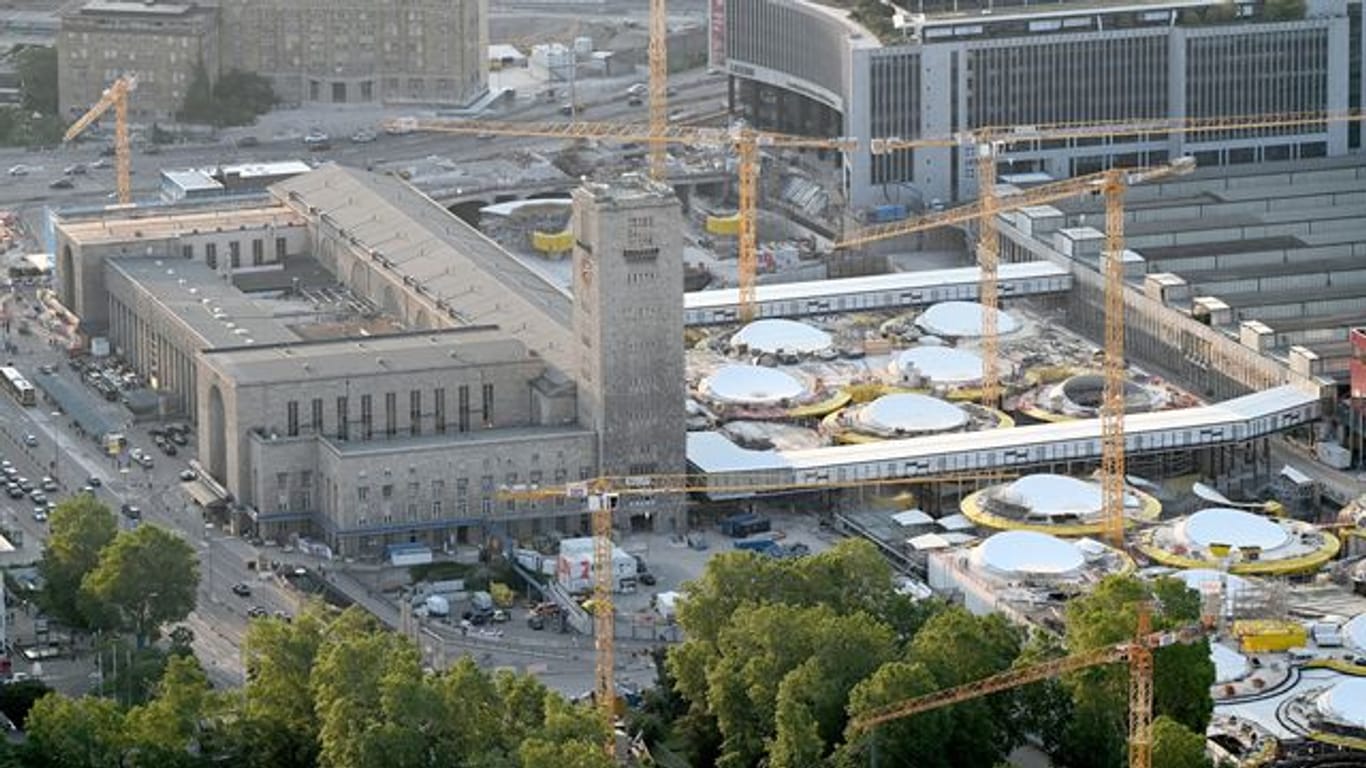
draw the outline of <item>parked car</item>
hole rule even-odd
[[[351,135],[350,140],[353,143],[370,143],[376,141],[377,135],[375,131],[368,129],[361,129]]]
[[[36,447],[39,442],[37,436],[31,433],[27,433],[23,438],[24,444],[29,447]]]
[[[325,150],[330,148],[330,136],[324,132],[315,129],[311,131],[304,137],[303,141],[307,148],[313,151]]]
[[[48,514],[46,506],[39,506],[34,508],[33,515],[34,522],[45,522],[48,518]]]
[[[87,486],[94,487],[99,487],[101,484],[101,480],[99,477],[91,475],[87,480]]]
[[[26,496],[25,492],[16,484],[12,483],[6,486],[6,490],[9,497],[16,500],[22,499]]]
[[[20,177],[27,176],[29,172],[29,168],[21,163],[10,168],[9,167],[8,174],[13,177]]]
[[[254,618],[263,618],[268,615],[268,611],[262,606],[257,605],[251,607],[247,612],[249,617]]]
[[[122,514],[129,519],[136,521],[141,519],[142,515],[142,511],[137,505],[122,504],[121,510]]]
[[[59,489],[56,482],[52,477],[46,476],[41,479],[40,484],[43,491],[48,492],[55,492]]]
[[[185,469],[180,471],[179,475],[179,479],[184,482],[190,482],[197,479],[196,473],[190,469]]]
[[[251,597],[252,591],[249,585],[245,583],[239,582],[232,586],[231,591],[236,595],[240,597]]]
[[[160,447],[164,454],[168,456],[173,456],[177,455],[177,448],[174,443],[167,441],[163,441]]]

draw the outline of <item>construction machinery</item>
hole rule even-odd
[[[115,140],[116,196],[119,204],[131,204],[131,150],[128,130],[127,105],[129,95],[137,86],[136,75],[126,74],[116,79],[103,93],[100,99],[83,115],[72,124],[63,137],[63,144],[72,141],[108,111],[112,107],[115,113]]]
[[[612,595],[612,537],[613,513],[623,497],[652,497],[693,493],[723,492],[727,494],[815,491],[868,486],[901,485],[919,485],[946,482],[997,483],[1010,476],[1002,473],[962,473],[950,475],[869,481],[826,482],[810,484],[778,483],[727,484],[717,488],[705,482],[705,477],[693,475],[660,475],[603,477],[563,486],[516,486],[500,488],[497,493],[499,500],[533,502],[565,498],[582,500],[590,514],[594,544],[592,609],[594,617],[595,672],[594,701],[602,711],[610,727],[615,720],[615,610]],[[606,747],[614,755],[616,745],[614,737]]]
[[[1191,172],[1194,160],[1183,157],[1168,165],[1139,169],[1115,169],[1032,188],[1014,195],[981,195],[977,202],[909,221],[862,230],[836,244],[845,247],[942,226],[976,220],[980,231],[990,231],[990,247],[981,242],[978,253],[989,256],[981,260],[982,277],[984,389],[987,385],[987,371],[997,371],[995,268],[996,238],[994,222],[998,213],[1087,194],[1103,194],[1106,202],[1106,252],[1101,265],[1105,272],[1105,332],[1104,391],[1101,411],[1102,429],[1102,487],[1103,535],[1115,548],[1124,548],[1125,459],[1124,454],[1124,354],[1123,211],[1124,189],[1129,185]],[[999,402],[999,392],[984,395],[984,404]],[[986,165],[995,168],[994,154],[986,155],[992,159]],[[999,379],[993,379],[995,386],[999,388]]]
[[[1011,670],[979,680],[896,703],[864,713],[850,723],[852,733],[866,732],[882,724],[924,712],[1088,668],[1125,661],[1129,664],[1128,765],[1132,768],[1151,768],[1153,704],[1153,650],[1179,643],[1187,644],[1199,641],[1205,636],[1198,627],[1152,633],[1148,606],[1140,603],[1137,613],[1135,638],[1109,646]]]
[[[386,132],[399,133],[419,131],[498,135],[573,140],[590,140],[648,144],[652,148],[674,144],[686,146],[731,147],[737,154],[739,235],[738,257],[739,314],[743,322],[754,317],[757,264],[757,203],[761,148],[786,149],[830,149],[850,151],[857,147],[857,141],[849,138],[817,138],[759,131],[746,127],[726,129],[658,124],[583,122],[511,122],[403,117],[385,121]]]
[[[951,137],[904,139],[897,137],[873,138],[869,148],[874,155],[925,148],[967,148],[975,153],[975,168],[979,201],[985,213],[995,208],[998,157],[1012,145],[1085,139],[1104,139],[1117,137],[1182,135],[1274,129],[1366,119],[1360,112],[1333,113],[1321,112],[1302,112],[1204,118],[1189,117],[1138,119],[1107,122],[1071,122],[1032,125],[983,127]],[[999,297],[997,276],[999,245],[994,215],[983,215],[978,221],[977,255],[981,270],[979,300],[983,307],[983,404],[993,408],[998,405],[1001,391],[997,358],[998,347],[997,320]],[[892,237],[896,227],[892,226],[884,237]],[[868,242],[873,238],[863,237],[859,241]]]

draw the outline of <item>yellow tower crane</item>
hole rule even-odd
[[[710,485],[703,475],[660,475],[603,477],[563,486],[517,486],[500,488],[496,495],[502,501],[540,501],[566,498],[583,500],[590,514],[594,545],[592,609],[594,617],[595,675],[594,697],[611,730],[616,715],[615,658],[615,611],[612,594],[612,535],[613,513],[622,497],[649,497],[695,493],[701,494],[722,492],[726,494],[815,492],[840,488],[893,485],[919,485],[946,482],[998,483],[1012,476],[1004,473],[965,473],[949,475],[903,478],[890,480],[807,483],[729,482],[719,485]],[[615,756],[615,737],[609,737],[608,751]]]
[[[667,47],[667,17],[666,0],[650,0],[648,54],[649,76],[648,86],[650,134],[653,140],[649,143],[649,162],[650,176],[657,181],[664,181],[667,173],[667,145],[662,139],[668,124],[667,82],[668,76]]]
[[[437,119],[406,117],[386,121],[386,129],[398,132],[424,131],[469,134],[485,134],[575,140],[587,139],[625,143],[642,143],[661,147],[668,144],[733,148],[737,155],[739,236],[738,255],[739,311],[741,321],[748,321],[754,317],[757,264],[757,203],[761,148],[788,149],[835,149],[848,152],[857,146],[856,140],[847,138],[817,138],[759,131],[745,127],[731,130],[705,127],[627,123],[575,122],[515,122]]]
[[[1268,130],[1364,120],[1360,112],[1333,113],[1311,112],[1228,117],[1139,119],[1106,123],[1062,123],[1032,126],[988,127],[950,139],[915,139],[883,138],[870,141],[871,152],[878,154],[914,148],[977,146],[978,206],[985,213],[999,210],[995,181],[998,153],[1012,145],[1049,141],[1139,136],[1194,135],[1235,131]],[[1123,219],[1124,187],[1135,181],[1134,172],[1114,168],[1100,186],[1106,199],[1105,324],[1104,393],[1102,407],[1102,490],[1105,537],[1116,546],[1123,547],[1125,463],[1123,423],[1124,350]],[[993,215],[984,215],[980,218],[978,251],[982,273],[980,293],[983,308],[983,402],[994,405],[999,398],[998,342],[995,322],[998,309],[997,274],[998,239]],[[845,241],[854,244],[896,235],[898,224],[877,228],[881,237],[856,236]],[[1194,163],[1184,158],[1162,174],[1191,171]]]
[[[852,721],[849,727],[853,734],[865,732],[884,723],[1028,684],[1056,678],[1063,674],[1127,660],[1129,665],[1128,765],[1132,768],[1150,768],[1152,753],[1153,687],[1153,650],[1175,644],[1198,642],[1203,636],[1197,627],[1173,631],[1152,633],[1147,605],[1141,605],[1137,613],[1137,625],[1134,639],[1106,647],[1007,671],[993,676],[879,708],[863,714]]]
[[[1124,250],[1123,221],[1124,189],[1130,185],[1187,173],[1194,169],[1194,160],[1184,157],[1167,165],[1137,169],[1114,169],[1044,185],[1006,196],[981,196],[976,202],[909,221],[877,226],[856,232],[837,243],[836,248],[850,247],[947,225],[977,220],[981,230],[1000,213],[1086,194],[1103,194],[1106,203],[1107,239],[1105,269],[1105,335],[1104,392],[1101,411],[1102,429],[1102,529],[1104,537],[1117,548],[1124,548],[1124,490],[1126,481],[1124,447],[1124,293],[1122,254]],[[987,348],[984,343],[984,374],[987,359],[995,360],[996,347]],[[986,326],[984,321],[984,341],[995,335],[995,325]],[[986,265],[983,261],[983,287],[987,284]],[[992,273],[990,282],[994,285],[996,275]]]
[[[115,113],[115,143],[116,193],[119,204],[131,204],[131,150],[128,132],[127,109],[128,96],[137,87],[136,75],[126,74],[116,79],[104,92],[94,106],[72,124],[63,137],[63,143],[68,143],[78,136],[113,106]]]

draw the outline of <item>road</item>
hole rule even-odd
[[[346,138],[362,127],[376,128],[384,119],[412,113],[403,110],[341,105],[277,111],[263,117],[257,126],[224,130],[213,142],[167,145],[156,156],[134,149],[132,185],[135,199],[155,198],[159,190],[159,170],[256,161],[304,159],[368,168],[398,167],[407,162],[435,155],[455,160],[474,160],[526,150],[559,148],[563,141],[506,137],[480,140],[475,137],[446,134],[380,135],[374,143],[354,144]],[[21,165],[28,169],[24,176],[5,176],[0,193],[0,207],[32,211],[47,206],[107,205],[112,199],[114,181],[112,167],[91,169],[86,175],[72,176],[73,189],[50,189],[49,184],[63,175],[63,169],[76,164],[90,165],[98,161],[103,141],[94,141],[34,152],[20,148],[0,148],[0,173]],[[586,107],[580,119],[609,122],[646,122],[645,108],[629,106],[621,95],[627,86],[642,79],[639,75],[609,79],[585,79],[578,82],[579,100]],[[695,70],[671,79],[673,108],[708,114],[720,108],[726,79]],[[524,97],[506,112],[487,117],[519,121],[567,121],[558,111],[559,102],[533,102]],[[310,153],[302,144],[301,138],[313,127],[327,131],[333,138],[331,150]],[[237,142],[248,135],[260,143],[245,149]],[[112,166],[112,157],[103,160]]]

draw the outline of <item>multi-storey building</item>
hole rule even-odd
[[[124,73],[137,73],[140,87],[130,102],[130,116],[136,121],[170,120],[180,110],[197,65],[202,62],[211,80],[234,68],[268,77],[282,102],[468,104],[487,91],[488,0],[223,0],[216,6],[192,2],[135,2],[119,0],[94,0],[64,15],[58,40],[60,104],[64,114],[80,114],[98,99],[105,86]]]
[[[124,73],[136,73],[139,82],[136,97],[129,100],[129,116],[136,121],[170,120],[182,106],[197,65],[204,62],[210,78],[217,77],[218,30],[216,9],[185,3],[162,3],[95,0],[63,15],[57,43],[59,106],[65,116],[78,116],[96,102],[108,84]]]
[[[159,392],[163,412],[185,415],[198,425],[198,459],[210,483],[232,497],[237,523],[275,540],[297,533],[319,536],[343,554],[379,554],[387,545],[417,542],[436,547],[529,537],[552,529],[575,534],[588,531],[582,500],[510,501],[497,493],[506,486],[558,486],[602,475],[682,475],[685,471],[682,266],[678,199],[668,187],[630,176],[609,187],[592,184],[575,195],[576,289],[574,297],[437,204],[395,178],[330,165],[276,184],[269,203],[58,216],[53,224],[61,300],[81,317],[82,332],[101,336]],[[633,498],[618,509],[618,524],[683,531],[681,498]],[[320,301],[341,290],[341,318]],[[365,333],[379,320],[400,332]]]
[[[1122,120],[1134,118],[1243,116],[1287,112],[1360,110],[1366,85],[1360,76],[1364,49],[1360,0],[1309,0],[1302,6],[1244,1],[1156,0],[1126,4],[983,2],[903,3],[899,29],[884,29],[881,38],[840,11],[802,0],[718,0],[713,6],[714,59],[723,55],[737,109],[761,128],[828,136],[943,138],[986,126]],[[1360,123],[1332,122],[1269,130],[1156,135],[1013,145],[1000,173],[1042,172],[1057,177],[1092,171],[1115,164],[1154,164],[1187,153],[1206,166],[1340,154],[1361,149]],[[927,148],[874,157],[865,145],[845,158],[845,179],[852,204],[863,207],[886,202],[929,203],[973,197],[976,192],[972,148]]]
[[[221,0],[220,9],[223,30],[221,70],[240,69],[269,77],[284,102],[468,104],[483,93],[487,82],[488,2],[481,0]]]

